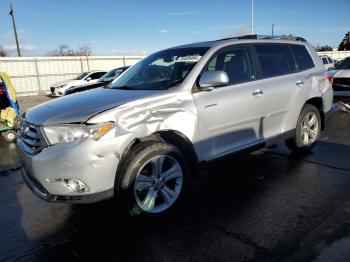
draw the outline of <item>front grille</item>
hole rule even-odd
[[[350,78],[334,78],[333,81],[333,87],[334,91],[350,91]]]
[[[37,154],[43,150],[47,145],[47,144],[41,131],[40,127],[31,124],[26,122],[27,121],[23,121],[20,131],[20,144],[23,150],[29,154],[33,155]]]

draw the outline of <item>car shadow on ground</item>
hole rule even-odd
[[[42,254],[41,257],[50,259],[64,258],[68,254],[78,259],[87,258],[101,258],[122,261],[180,261],[189,261],[193,260],[208,261],[218,260],[222,261],[251,259],[257,256],[266,256],[266,250],[241,232],[232,232],[226,225],[225,221],[235,224],[235,219],[245,212],[249,206],[254,205],[265,193],[265,184],[272,180],[293,175],[298,165],[293,161],[281,160],[279,156],[274,156],[262,151],[236,158],[229,158],[220,161],[201,174],[200,178],[191,185],[186,197],[175,211],[162,218],[149,219],[131,217],[126,214],[115,201],[106,201],[102,203],[91,205],[73,205],[68,219],[65,223],[63,230],[72,232],[67,242],[61,245],[59,249]],[[285,168],[289,170],[287,174],[282,173]]]
[[[263,150],[237,157],[227,158],[212,165],[191,185],[186,197],[175,211],[162,218],[149,219],[129,217],[114,200],[92,205],[71,205],[69,217],[55,234],[67,237],[57,248],[51,248],[36,257],[38,259],[58,261],[69,256],[77,260],[89,258],[124,261],[185,261],[239,261],[257,259],[278,259],[295,250],[306,231],[311,231],[316,224],[322,223],[336,208],[334,198],[350,198],[350,193],[345,193],[350,181],[338,179],[345,174],[342,169],[333,172],[331,181],[322,181],[324,176],[329,176],[328,167],[313,161],[323,148],[315,148],[315,153],[299,156],[293,154],[285,155],[283,145],[271,150]],[[350,154],[350,146],[324,142],[321,147],[337,147],[341,152]],[[299,204],[300,199],[312,203],[317,206],[309,209],[306,203]],[[313,192],[307,192],[314,187],[324,195],[324,199]],[[323,194],[322,190],[328,191]]]

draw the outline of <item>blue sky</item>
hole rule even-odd
[[[13,0],[17,25],[23,56],[42,55],[55,48],[60,44],[69,44],[73,49],[85,43],[90,45],[94,54],[100,55],[149,53],[175,45],[232,36],[245,29],[249,33],[250,17],[250,0],[218,0],[204,1],[178,0],[174,1],[164,0],[131,0],[125,1],[109,0]],[[350,0],[300,0],[288,1],[254,0],[254,16],[255,32],[259,34],[271,34],[271,24],[275,24],[275,34],[292,34],[305,37],[312,44],[325,44],[337,46],[342,39],[346,31],[350,31]],[[14,41],[8,0],[0,0],[0,46],[4,46],[11,55],[15,55],[14,48]]]

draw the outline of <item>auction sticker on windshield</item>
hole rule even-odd
[[[187,55],[189,56],[178,57],[176,61],[177,62],[186,62],[195,63],[199,61],[201,57],[200,55]]]

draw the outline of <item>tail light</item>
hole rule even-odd
[[[333,84],[333,76],[327,76],[327,78],[331,85]]]

